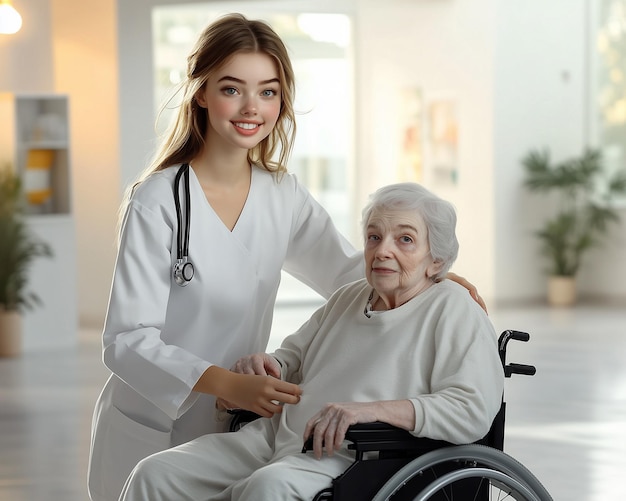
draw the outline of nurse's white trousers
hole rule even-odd
[[[274,432],[271,419],[259,419],[237,432],[206,435],[182,445],[153,455],[141,461],[135,468],[125,485],[120,498],[121,501],[156,501],[187,500],[191,501],[244,500],[303,500],[310,501],[318,491],[331,485],[332,479],[342,473],[353,460],[342,455],[326,456],[317,461],[312,453],[303,454],[296,448],[301,448],[301,443],[292,449],[293,454],[274,456]]]

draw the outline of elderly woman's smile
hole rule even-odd
[[[380,265],[377,265],[375,262],[372,267],[372,273],[389,274],[396,273],[396,270]]]

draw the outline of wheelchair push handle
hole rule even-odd
[[[530,334],[526,332],[514,330],[504,330],[500,336],[499,341],[499,349],[506,349],[506,346],[510,340],[513,340],[525,342],[529,341],[530,337]]]
[[[529,333],[520,331],[510,331],[511,339],[512,339],[520,341],[525,342],[529,341],[530,337]]]
[[[507,345],[510,340],[514,340],[524,342],[528,342],[530,338],[529,333],[515,330],[504,330],[498,340],[498,349],[505,374],[505,377],[509,378],[513,374],[534,376],[536,372],[536,368],[532,365],[518,364],[514,363],[506,364],[506,355]]]
[[[535,366],[515,363],[510,363],[505,366],[505,377],[509,377],[513,374],[526,375],[533,376],[536,372]]]

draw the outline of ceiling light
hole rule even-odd
[[[14,34],[22,27],[22,19],[20,15],[11,4],[9,0],[0,0],[0,34]]]

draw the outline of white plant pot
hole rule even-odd
[[[571,276],[550,276],[548,279],[548,303],[553,306],[570,306],[576,303],[577,296],[576,287],[576,278]]]
[[[0,307],[0,357],[14,357],[20,355],[22,350],[22,330],[21,313],[14,311],[6,311]]]

